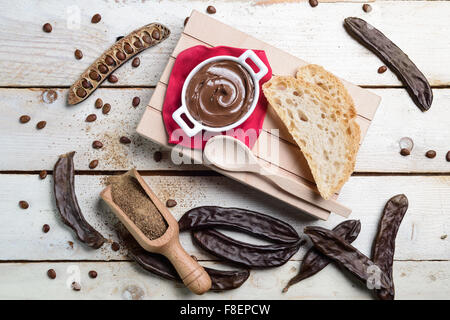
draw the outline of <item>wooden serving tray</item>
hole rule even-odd
[[[211,47],[222,45],[250,49],[259,49],[265,51],[274,75],[294,75],[299,67],[308,63],[285,52],[250,36],[197,11],[193,11],[183,32],[156,87],[155,91],[137,128],[139,134],[165,147],[172,148],[176,146],[168,144],[168,138],[162,118],[162,110],[165,94],[171,71],[178,54],[189,47],[200,45]],[[306,160],[278,117],[269,106],[263,125],[263,130],[252,150],[263,165],[270,165],[282,175],[287,175],[315,190],[314,181]],[[210,166],[213,170],[265,193],[297,208],[320,219],[327,220],[330,212],[318,206],[291,195],[268,181],[263,177],[252,173],[232,172],[223,171],[214,166]],[[358,113],[357,121],[361,129],[361,142],[365,135],[379,105],[381,98],[374,94],[353,84],[343,81],[354,101]],[[202,163],[202,151],[184,148],[183,153],[184,158],[192,159],[192,163]],[[274,140],[279,145],[279,152],[276,154],[264,152]],[[350,214],[350,210],[335,213],[346,217]],[[270,131],[278,128],[278,132]]]

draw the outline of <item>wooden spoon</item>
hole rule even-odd
[[[112,199],[111,186],[107,186],[100,194],[102,198],[109,206],[115,214],[141,246],[147,251],[161,254],[167,257],[171,262],[180,276],[184,284],[193,292],[197,294],[202,294],[210,289],[211,285],[211,280],[208,274],[182,247],[179,241],[179,228],[178,223],[166,207],[157,197],[134,168],[126,173],[136,179],[151,200],[155,205],[167,223],[168,227],[164,234],[160,237],[154,240],[147,238],[143,233]]]
[[[331,211],[346,217],[351,213],[351,209],[346,207],[334,200],[324,200],[317,191],[291,178],[263,167],[249,148],[242,142],[230,136],[222,135],[218,135],[209,139],[205,146],[203,156],[208,161],[219,168],[227,171],[246,172],[252,172],[263,176],[270,180],[282,189],[297,197],[309,202],[326,210]]]

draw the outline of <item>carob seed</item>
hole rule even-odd
[[[114,251],[118,251],[120,248],[120,246],[117,242],[113,242],[111,246],[112,250]]]
[[[448,151],[446,155],[446,159],[449,163],[450,161],[450,151]]]
[[[112,57],[108,55],[107,57],[106,55],[105,62],[107,65],[111,66],[115,65],[115,61]]]
[[[97,13],[97,14],[94,15],[91,19],[91,23],[94,23],[95,24],[101,21],[101,15]]]
[[[436,157],[436,151],[432,150],[430,150],[426,152],[426,157],[432,159]]]
[[[316,0],[309,0],[309,3],[311,7],[315,7],[318,6],[318,1]]]
[[[80,89],[79,87],[76,91],[76,95],[80,97],[84,97],[86,96],[86,92],[85,89],[84,89],[80,87]]]
[[[137,107],[140,103],[140,98],[138,97],[134,97],[132,101],[132,103],[133,107]]]
[[[109,103],[105,103],[102,109],[102,113],[105,114],[105,115],[109,113],[111,109],[111,105]]]
[[[96,149],[99,149],[103,147],[103,143],[97,140],[96,140],[92,143],[92,147]]]
[[[81,289],[81,288],[80,284],[76,282],[72,282],[71,286],[74,291],[80,291]]]
[[[39,121],[36,126],[37,129],[43,129],[46,125],[46,121]]]
[[[116,53],[116,57],[120,60],[124,60],[126,59],[126,55],[121,51],[119,51]]]
[[[141,41],[140,40],[136,40],[133,44],[135,47],[139,49],[143,47],[143,45]]]
[[[124,47],[124,51],[129,54],[132,54],[134,51],[130,44],[126,43],[125,43]]]
[[[102,108],[103,104],[103,103],[102,99],[98,98],[97,100],[96,98],[95,104],[95,108],[99,109]]]
[[[377,71],[378,71],[379,74],[381,74],[387,71],[387,67],[385,66],[380,66]]]
[[[42,228],[42,230],[44,233],[48,233],[50,230],[50,226],[48,224],[44,224]]]
[[[89,168],[91,169],[95,169],[98,165],[99,161],[97,160],[92,160],[89,164]]]
[[[41,170],[43,171],[40,171],[39,175],[40,179],[45,179],[47,176],[47,171],[45,170]]]
[[[119,141],[121,142],[119,143],[126,144],[130,144],[131,142],[131,141],[128,137],[124,136],[123,136],[121,137],[120,137]]]
[[[156,151],[153,156],[155,162],[160,162],[162,159],[162,152],[158,151]]]
[[[90,270],[88,274],[90,278],[95,279],[97,276],[98,275],[96,271],[94,270]]]
[[[83,79],[82,82],[82,86],[87,89],[91,89],[93,87],[91,83],[91,82],[86,79]]]
[[[401,155],[404,156],[409,156],[410,154],[410,150],[406,148],[402,148],[400,152]]]
[[[160,39],[160,34],[159,30],[155,30],[157,29],[153,30],[151,35],[153,39],[158,40]]]
[[[174,207],[178,204],[177,203],[174,199],[168,199],[166,202],[166,206],[170,208],[173,207]]]
[[[110,70],[105,66],[107,65],[101,64],[98,67],[98,71],[99,69],[100,73],[105,74]]]
[[[55,279],[56,277],[56,271],[53,269],[49,269],[47,272],[47,276],[51,279]]]
[[[97,118],[98,117],[94,114],[91,114],[87,116],[85,121],[88,122],[92,122],[96,120]]]
[[[29,122],[31,118],[30,116],[26,115],[22,115],[19,119],[20,123],[24,124],[25,123]]]
[[[108,78],[108,82],[113,83],[119,82],[118,81],[118,79],[115,75],[111,74],[110,74]]]
[[[211,14],[215,14],[216,12],[216,8],[213,6],[208,6],[206,12],[207,10],[207,13]]]
[[[29,206],[28,202],[27,202],[23,200],[19,201],[19,204],[20,208],[25,209],[29,208]]]
[[[76,49],[74,53],[75,58],[78,60],[82,59],[83,58],[83,54],[81,50],[77,49]]]
[[[147,34],[142,37],[143,41],[149,44],[153,43],[152,42],[152,38]]]
[[[140,64],[140,59],[137,57],[135,57],[132,61],[132,67],[136,67],[135,68],[139,66]]]
[[[370,4],[363,4],[362,8],[364,12],[368,13],[372,11],[372,8]]]
[[[43,31],[47,33],[53,32],[52,31],[52,27],[50,23],[45,23],[43,26]]]
[[[99,74],[96,71],[92,70],[91,70],[89,74],[89,76],[92,80],[99,81],[101,78]]]

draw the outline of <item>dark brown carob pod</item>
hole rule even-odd
[[[402,50],[389,39],[384,34],[362,19],[354,17],[349,17],[344,20],[344,26],[347,31],[360,42],[378,56],[399,78],[403,82],[416,105],[423,111],[430,109],[433,99],[433,94],[430,85],[424,75]]]
[[[73,159],[75,152],[71,152],[60,156],[54,167],[54,191],[56,202],[56,206],[63,220],[63,222],[74,230],[78,238],[89,246],[96,249],[102,246],[106,239],[86,221],[78,204],[75,192],[74,181],[74,168]]]
[[[372,259],[374,263],[380,267],[382,271],[386,274],[390,281],[390,286],[388,290],[384,289],[376,290],[376,294],[380,300],[393,300],[395,296],[395,291],[393,279],[393,265],[395,249],[395,242],[398,230],[405,214],[408,208],[408,199],[404,194],[400,194],[389,199],[384,208],[382,217],[380,221],[376,237],[373,243],[372,254]]]

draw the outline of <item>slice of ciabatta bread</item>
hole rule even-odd
[[[269,103],[274,109],[285,125],[305,156],[321,196],[325,199],[329,199],[335,192],[339,191],[354,170],[357,146],[359,142],[359,126],[354,121],[343,115],[344,112],[338,103],[327,92],[316,85],[290,76],[275,76],[263,85],[263,91]]]

